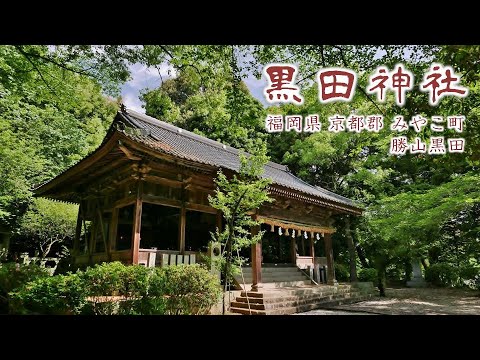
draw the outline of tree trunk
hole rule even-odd
[[[229,285],[230,275],[231,258],[232,250],[232,241],[234,228],[232,220],[228,225],[229,231],[229,235],[225,246],[226,256],[225,272],[224,283],[224,289],[222,305],[222,314],[225,315],[226,311],[225,294],[227,290],[230,291]]]
[[[349,256],[350,268],[350,282],[357,282],[356,256],[356,254],[354,242],[351,231],[350,217],[348,214],[345,218],[345,231],[347,240]]]
[[[378,270],[377,268],[378,274],[378,287],[380,294],[378,294],[382,297],[384,297],[386,296],[385,292],[386,280],[386,268],[383,264]]]
[[[363,268],[370,268],[371,266],[367,258],[366,258],[364,250],[358,242],[354,239],[354,243],[356,251]]]
[[[406,259],[404,264],[405,268],[405,275],[406,273],[405,279],[406,281],[410,281],[411,279],[412,270],[411,259]]]

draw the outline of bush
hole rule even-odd
[[[378,273],[376,269],[374,268],[363,268],[359,270],[358,275],[358,280],[364,282],[372,282],[375,284],[379,283],[378,282]]]
[[[36,279],[48,277],[49,275],[48,270],[32,263],[28,265],[21,265],[13,262],[9,263],[0,264],[0,313],[6,314],[9,310],[11,298],[10,293],[23,286],[27,283]]]
[[[172,266],[165,268],[146,268],[138,265],[126,266],[118,262],[113,262],[94,266],[84,271],[38,279],[25,285],[13,294],[13,301],[12,311],[16,313],[67,314],[89,314],[100,315],[123,314],[205,314],[220,299],[221,291],[217,278],[198,265],[186,265]]]
[[[425,277],[426,281],[434,285],[439,286],[444,286],[449,287],[458,285],[459,276],[459,272],[458,268],[450,265],[446,263],[436,263],[428,267],[425,271]]]
[[[214,304],[218,302],[222,293],[217,277],[213,275],[207,270],[197,264],[193,265],[182,265],[166,267],[159,270],[162,281],[159,282],[163,284],[163,294],[167,296],[165,314],[206,314]]]
[[[335,272],[335,276],[337,281],[343,282],[348,281],[350,280],[350,276],[349,267],[346,266],[346,265],[338,263],[336,263],[334,264]]]
[[[16,292],[12,294],[13,301],[11,311],[15,313],[63,314],[78,314],[82,313],[87,302],[87,290],[85,284],[78,274],[69,274],[67,275],[58,275],[44,278],[40,278],[27,284]]]

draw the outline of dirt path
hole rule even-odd
[[[371,300],[353,304],[337,306],[334,310],[355,311],[381,314],[398,315],[447,315],[451,314],[460,315],[480,315],[480,291],[475,291],[452,289],[439,289],[427,288],[423,289],[401,288],[387,288],[386,293],[387,297],[383,298],[377,297]]]

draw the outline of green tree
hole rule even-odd
[[[261,224],[252,216],[263,203],[274,201],[268,196],[267,189],[272,180],[262,177],[264,166],[269,159],[265,154],[266,149],[265,145],[260,143],[258,149],[250,154],[240,154],[240,164],[238,172],[229,179],[221,169],[215,181],[217,188],[214,196],[209,196],[210,205],[214,208],[221,211],[226,223],[225,229],[221,231],[217,228],[216,233],[212,235],[213,240],[222,244],[222,250],[220,260],[216,266],[220,267],[224,276],[224,287],[226,291],[237,266],[244,263],[239,254],[241,249],[252,245],[261,240],[264,232],[260,231],[255,235],[251,235],[251,228]],[[225,298],[222,305],[225,313]]]
[[[188,68],[179,73],[178,77],[164,81],[158,89],[147,91],[142,94],[142,99],[145,103],[146,114],[171,123],[175,125],[219,141],[237,148],[245,146],[245,142],[262,136],[264,117],[264,110],[259,101],[253,98],[244,82],[233,83],[231,71],[218,70],[214,77],[202,80],[194,69]]]
[[[42,71],[38,72],[28,60],[15,46],[0,46],[0,174],[3,180],[0,184],[0,222],[2,226],[7,226],[14,234],[18,233],[19,223],[32,201],[32,188],[39,184],[52,178],[77,162],[99,146],[111,122],[118,106],[114,100],[104,96],[100,85],[89,77],[64,69],[48,61],[42,61]],[[12,239],[12,246],[19,251],[29,250],[19,241],[18,236]],[[47,49],[39,47],[28,47],[29,51],[34,49],[41,54],[46,54]]]
[[[42,258],[47,257],[55,247],[58,256],[63,249],[63,252],[68,251],[68,245],[71,246],[75,233],[78,206],[70,204],[52,201],[46,199],[38,198],[33,201],[29,209],[22,218],[20,223],[19,234],[24,239],[26,246],[30,246],[31,250],[38,250]]]

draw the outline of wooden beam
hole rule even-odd
[[[144,202],[153,204],[173,207],[180,208],[182,207],[182,203],[180,200],[168,199],[161,197],[149,195],[144,195],[142,199],[143,201]]]
[[[260,240],[258,243],[252,244],[251,248],[252,276],[252,286],[251,291],[258,292],[262,287],[263,289],[262,282],[262,245]],[[255,226],[251,228],[251,233],[252,237],[258,234],[260,228],[259,226]]]
[[[72,179],[75,175],[80,174],[86,169],[97,162],[103,157],[109,153],[117,144],[117,140],[119,136],[121,136],[119,132],[114,132],[110,139],[109,139],[98,149],[87,157],[82,160],[74,166],[70,168],[66,171],[49,182],[43,185],[39,188],[35,190],[36,195],[40,195],[57,186],[61,186],[62,181],[64,183],[68,181],[71,183]]]
[[[135,204],[136,198],[136,196],[131,196],[124,198],[117,201],[113,204],[114,209],[119,209],[117,208],[128,206],[128,205]]]
[[[137,187],[137,194],[135,202],[135,206],[133,222],[132,243],[132,264],[138,264],[139,258],[140,239],[141,233],[141,228],[142,206],[143,186],[143,182],[139,180]]]
[[[182,181],[167,178],[151,175],[145,175],[145,180],[151,183],[159,184],[169,186],[167,187],[180,188],[182,187]]]
[[[205,205],[193,203],[186,202],[185,205],[185,206],[187,210],[191,210],[208,213],[213,214],[217,214],[218,210],[212,207]]]
[[[93,218],[91,225],[91,230],[89,246],[89,251],[88,253],[91,260],[91,255],[92,255],[94,251],[96,231],[97,223],[95,220],[95,218]]]
[[[180,254],[184,254],[185,252],[185,241],[186,221],[186,209],[184,205],[184,203],[180,211],[179,231],[178,236],[179,248]]]
[[[296,265],[296,257],[297,253],[296,248],[296,239],[293,237],[291,237],[291,249],[290,247],[291,254],[291,258],[292,264]]]
[[[333,253],[332,242],[331,234],[325,233],[324,236],[325,251],[327,264],[327,284],[329,285],[333,285],[336,283],[334,265]]]
[[[335,232],[335,228],[327,226],[322,226],[314,224],[308,224],[295,222],[291,221],[287,221],[283,219],[277,219],[277,218],[260,215],[258,215],[257,218],[260,222],[266,224],[284,228],[293,229],[296,231],[312,231],[318,233],[331,233]],[[293,217],[293,214],[289,215]],[[303,218],[302,216],[302,220],[306,220]]]
[[[315,255],[314,246],[314,239],[313,232],[310,233],[311,235],[309,239],[310,239],[310,257],[311,255],[314,260]]]
[[[81,233],[82,222],[81,209],[81,205],[80,203],[78,211],[77,218],[76,228],[74,241],[73,246],[73,256],[74,256],[78,255],[79,251],[79,244]]]
[[[97,206],[97,214],[99,221],[100,229],[102,238],[104,245],[104,249],[107,254],[110,252],[108,247],[107,240],[104,230],[103,216],[101,211],[99,206],[98,208]]]
[[[142,159],[142,158],[137,156],[132,153],[130,149],[129,149],[119,141],[119,145],[118,147],[126,156],[129,160],[138,161]]]
[[[118,208],[114,208],[112,212],[112,214],[109,231],[109,247],[110,249],[109,254],[109,258],[110,262],[112,259],[112,255],[111,257],[112,252],[116,251],[116,240],[117,234],[118,218],[119,210]]]
[[[201,185],[197,185],[192,183],[190,183],[185,186],[185,189],[189,190],[193,190],[202,191],[209,193],[214,193],[215,191],[215,189],[211,187],[206,187]]]
[[[80,207],[81,213],[82,221],[84,229],[84,234],[85,242],[84,247],[83,254],[87,254],[88,252],[88,245],[87,232],[86,221],[84,213],[84,210],[82,206],[81,209]]]

